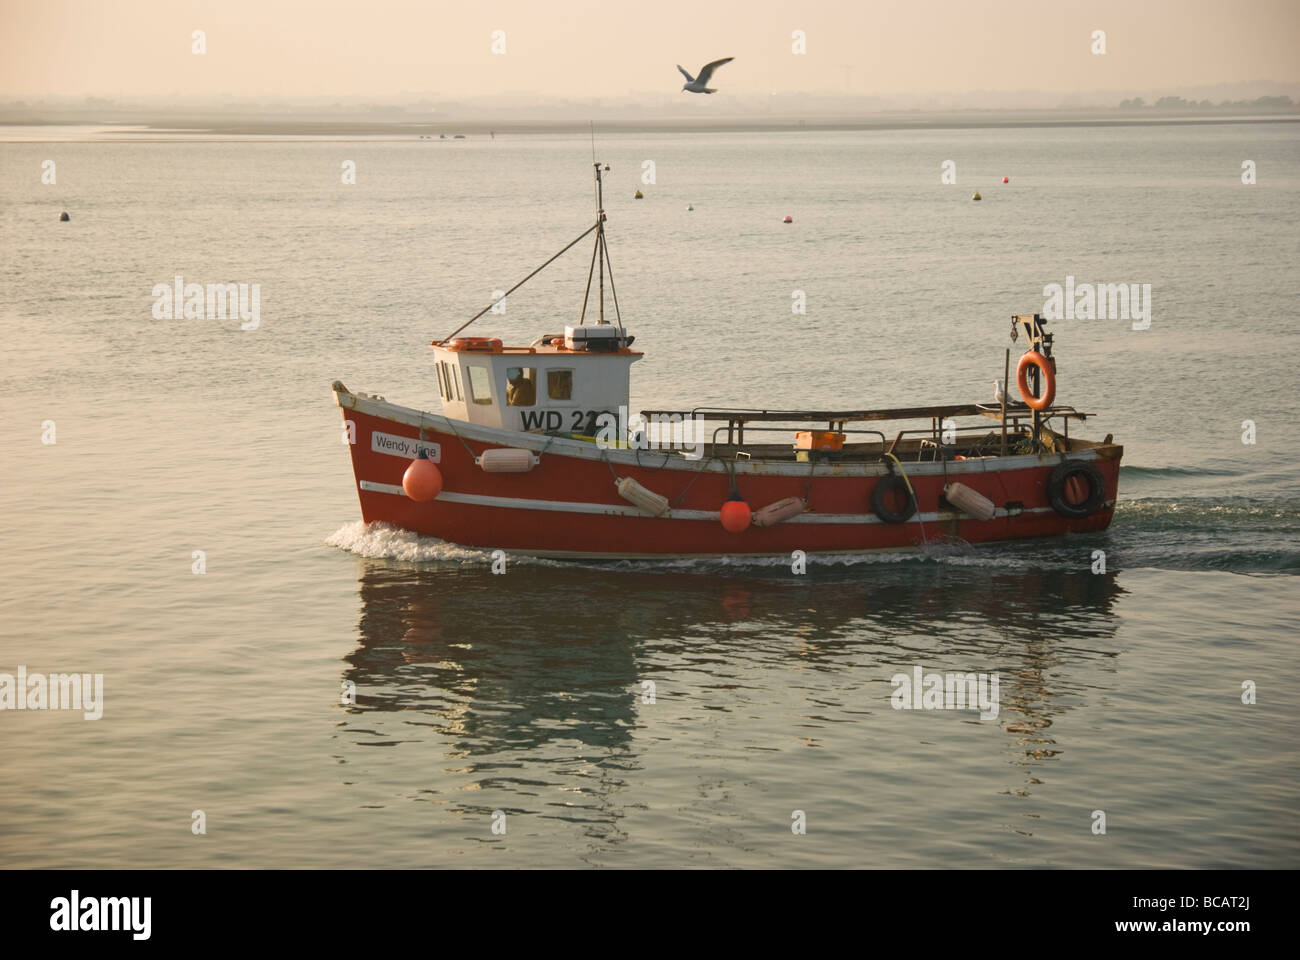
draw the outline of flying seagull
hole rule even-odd
[[[710,94],[715,93],[715,89],[708,88],[708,84],[715,69],[732,61],[735,57],[728,57],[708,63],[700,69],[698,78],[694,77],[678,64],[677,68],[688,81],[681,89],[686,92]]]

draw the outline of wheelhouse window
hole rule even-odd
[[[552,400],[571,400],[573,388],[573,369],[553,369],[547,371],[547,390],[548,398]]]
[[[440,394],[446,401],[455,401],[459,399],[459,379],[456,366],[445,361],[440,361],[434,365],[438,373]]]
[[[533,406],[536,402],[536,394],[537,372],[536,368],[526,367],[512,367],[507,369],[507,404],[511,406]]]
[[[492,404],[491,383],[491,373],[487,367],[472,364],[467,367],[469,393],[473,403],[483,405],[488,405]]]

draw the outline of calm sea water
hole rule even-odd
[[[518,561],[497,577],[486,555],[362,525],[330,382],[437,410],[427,341],[447,333],[586,227],[594,210],[587,138],[519,137],[448,142],[6,143],[0,147],[0,312],[5,326],[0,671],[103,673],[104,718],[49,711],[0,712],[0,867],[669,866],[1297,866],[1297,626],[1300,536],[1300,432],[1295,421],[1300,192],[1300,129],[1266,125],[599,137],[619,306],[648,356],[634,368],[633,409],[688,405],[885,405],[986,400],[1001,370],[1010,314],[1041,311],[1046,283],[1151,283],[1151,329],[1112,319],[1056,322],[1060,399],[1096,414],[1085,434],[1113,433],[1126,449],[1116,521],[1106,534],[978,549],[950,543],[924,553],[811,564],[803,577],[776,563],[571,564]],[[585,245],[513,296],[491,332],[526,340],[574,319],[588,263]],[[154,320],[152,287],[175,278],[261,284],[261,328],[244,332],[231,320]],[[1000,674],[1001,715],[891,709],[890,676],[913,669]],[[940,184],[942,161],[956,162],[957,185]],[[1258,184],[1240,183],[1242,160],[1255,161]],[[55,160],[57,183],[41,184],[42,161]],[[806,317],[790,312],[795,290],[807,295]]]

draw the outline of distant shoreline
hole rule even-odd
[[[559,120],[549,122],[417,120],[407,118],[378,120],[308,118],[139,116],[108,119],[77,115],[59,118],[22,116],[15,113],[0,116],[0,140],[7,142],[47,142],[53,140],[84,140],[98,142],[182,141],[240,139],[339,139],[452,141],[456,134],[477,138],[491,135],[589,135],[589,121]],[[603,134],[784,133],[925,130],[1221,125],[1300,122],[1300,114],[1273,113],[1187,116],[1175,113],[1143,117],[1127,111],[1068,114],[1045,112],[1004,112],[931,114],[913,113],[858,117],[797,118],[793,117],[709,119],[693,122],[668,117],[632,122],[596,121],[596,132]],[[23,128],[51,135],[12,136]]]

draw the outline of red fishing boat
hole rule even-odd
[[[1038,315],[1012,316],[1011,340],[1026,339],[1015,377],[1021,400],[1010,399],[1010,350],[995,401],[892,409],[786,410],[707,408],[628,412],[630,368],[642,355],[621,321],[606,242],[600,166],[596,164],[597,218],[591,227],[508,292],[498,302],[587,236],[595,235],[587,292],[577,323],[518,347],[494,338],[461,335],[490,305],[448,337],[433,342],[432,383],[441,396],[441,413],[400,405],[333,383],[335,401],[342,409],[363,518],[466,546],[554,557],[615,558],[842,553],[907,548],[950,538],[976,543],[1100,531],[1112,522],[1122,450],[1108,434],[1101,442],[1070,435],[1069,424],[1091,415],[1057,403],[1053,338]],[[609,273],[614,322],[605,319],[605,273]],[[585,323],[594,279],[598,280],[593,323]]]

